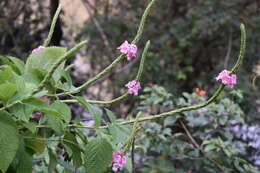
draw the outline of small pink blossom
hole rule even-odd
[[[46,47],[42,46],[40,46],[32,50],[32,53],[34,53],[44,49]]]
[[[237,78],[235,74],[230,75],[229,73],[231,72],[225,69],[223,71],[219,73],[219,74],[216,78],[216,80],[221,80],[221,82],[229,88],[233,88],[233,87],[236,83]]]
[[[44,114],[41,112],[34,112],[31,116],[31,118],[39,118]],[[39,98],[45,102],[49,104],[51,104],[51,100],[50,99],[46,97],[40,96],[41,97],[37,97]]]
[[[136,45],[134,44],[129,44],[128,41],[126,41],[120,45],[117,49],[119,49],[121,53],[126,54],[127,56],[127,60],[130,60],[134,57],[136,57],[137,51],[138,49]]]
[[[122,149],[117,149],[119,150],[114,151],[112,155],[112,170],[115,171],[122,170],[123,167],[126,163],[126,156],[123,155],[124,152],[126,152]]]
[[[129,82],[124,86],[128,88],[128,93],[131,94],[138,95],[138,91],[141,89],[140,82],[139,82],[135,80]]]

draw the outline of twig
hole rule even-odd
[[[185,125],[182,120],[179,120],[179,121],[185,132],[191,141],[192,143],[204,156],[206,158],[214,164],[218,169],[224,173],[227,172],[221,167],[222,166],[218,164],[218,162],[211,158],[207,156],[206,155],[201,147],[192,136],[191,134]]]
[[[91,8],[92,10],[93,8],[96,13],[95,14],[97,13],[97,11],[91,4],[88,0],[82,0],[83,4],[85,7],[89,15],[91,20],[92,20],[94,24],[97,29],[97,30],[100,34],[102,39],[103,39],[105,46],[108,50],[111,57],[114,57],[114,54],[108,39],[104,31],[99,22],[95,16],[95,15],[92,15],[91,10]]]

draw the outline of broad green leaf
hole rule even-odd
[[[8,113],[1,111],[0,112],[0,171],[1,169],[2,173],[5,173],[9,166],[13,160],[15,156],[19,146],[19,136],[17,128],[15,123]]]
[[[51,128],[55,131],[60,134],[63,134],[64,130],[63,124],[60,119],[54,116],[48,115],[49,114],[45,115],[48,116],[47,120],[47,124],[50,125]]]
[[[17,104],[16,104],[10,108],[10,112],[16,117],[20,120],[27,122],[29,121],[29,119],[32,114],[34,110],[34,106],[32,106],[28,104],[25,104],[19,103]]]
[[[56,111],[60,113],[64,116],[64,120],[68,122],[71,120],[71,111],[67,104],[61,102],[55,101],[55,102],[51,104],[51,107],[56,110]]]
[[[17,90],[17,88],[15,84],[11,83],[7,82],[9,83],[0,84],[0,98],[4,103],[8,103],[7,102],[11,96],[13,96]]]
[[[12,164],[12,168],[16,170],[15,172],[18,173],[31,173],[32,171],[33,164],[32,161],[32,156],[26,152],[24,146],[22,145],[20,145],[18,152],[17,152],[13,162]]]
[[[48,47],[40,51],[33,53],[29,56],[25,65],[25,73],[32,73],[30,72],[34,69],[39,69],[43,70],[47,72],[50,72],[51,68],[55,62],[57,62],[59,58],[65,54],[66,53],[66,49],[61,47]],[[53,77],[55,80],[56,82],[60,77],[61,69],[63,68],[64,64],[64,63],[58,67],[53,75]]]
[[[112,156],[112,148],[111,144],[107,142],[107,140],[100,138],[98,139],[94,139],[88,143],[86,147],[85,158],[85,162],[86,172],[91,173],[103,173],[109,166],[111,162]]]
[[[88,113],[90,113],[92,117],[95,122],[95,126],[98,127],[101,125],[102,111],[101,109],[88,103],[84,98],[80,97],[76,96],[78,97],[74,97],[75,99],[79,101],[79,103],[81,103],[86,110],[90,112]]]

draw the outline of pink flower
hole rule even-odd
[[[216,80],[221,80],[221,82],[225,85],[230,88],[234,88],[233,87],[236,83],[237,78],[235,74],[230,75],[229,73],[231,72],[225,69],[223,71],[219,73],[219,74],[216,78]]]
[[[126,163],[126,156],[122,155],[125,151],[123,149],[119,149],[115,151],[114,151],[112,155],[112,170],[115,171],[122,170],[123,167]]]
[[[138,90],[140,90],[141,89],[140,82],[139,82],[135,80],[129,82],[124,86],[128,88],[128,93],[131,94],[138,95]]]
[[[32,50],[32,53],[34,53],[44,49],[46,47],[42,46],[40,46]]]
[[[44,114],[41,112],[34,112],[31,116],[31,118],[39,118]],[[46,97],[40,96],[41,97],[37,97],[43,100],[45,102],[49,104],[51,104],[51,100],[50,99]]]
[[[120,45],[117,49],[119,49],[121,53],[126,54],[127,56],[127,60],[130,60],[134,57],[136,57],[136,54],[138,49],[136,45],[134,44],[129,44],[128,41],[126,41]]]

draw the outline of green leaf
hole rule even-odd
[[[172,115],[174,116],[169,116],[164,119],[164,124],[165,128],[167,126],[173,126],[174,124],[180,116],[178,115]]]
[[[28,104],[25,104],[19,103],[17,104],[16,104],[10,108],[10,112],[16,117],[20,120],[27,122],[29,122],[30,114],[31,116],[34,110],[34,107]]]
[[[10,82],[11,83],[15,83],[15,80],[17,75],[15,74],[10,66],[6,66],[8,67],[5,67],[3,71],[0,72],[0,83]]]
[[[74,98],[80,102],[78,103],[81,103],[85,109],[89,111],[91,115],[95,122],[95,126],[98,127],[101,125],[102,111],[101,109],[88,103],[84,98],[78,96],[74,97]]]
[[[14,160],[12,164],[12,166],[16,171],[14,172],[19,173],[27,173],[32,172],[33,163],[32,162],[32,156],[26,152],[24,146],[22,145],[20,145],[18,152],[17,152]]]
[[[129,135],[129,129],[124,128],[121,126],[119,126],[115,124],[109,124],[108,127],[109,132],[113,137],[113,138],[115,141],[115,143],[123,143]]]
[[[26,122],[28,123],[24,123],[23,126],[29,130],[30,132],[35,133],[37,129],[37,126],[36,128],[37,124],[33,122]]]
[[[109,166],[111,162],[112,156],[112,148],[111,144],[107,142],[107,140],[100,138],[99,139],[95,139],[89,142],[86,147],[86,155],[85,160],[86,172],[91,173],[103,173]]]
[[[2,173],[5,173],[9,166],[13,160],[15,156],[19,146],[19,136],[17,128],[15,123],[8,113],[6,112],[0,111],[0,171],[1,169]]]
[[[73,164],[78,168],[83,165],[82,164],[81,149],[77,141],[75,136],[74,135],[70,133],[66,133],[66,135],[64,137],[65,141],[64,139],[64,144],[71,149],[72,152],[72,156]]]
[[[39,153],[43,153],[45,149],[45,144],[43,139],[41,139],[40,135],[39,137],[34,135],[32,136],[27,136],[30,138],[24,138],[25,147],[28,148],[32,149],[34,152]]]
[[[12,65],[13,70],[17,72],[19,74],[23,74],[24,72],[25,65],[23,61],[18,58],[10,56],[7,56],[8,60],[9,58],[13,63],[13,67]]]
[[[33,53],[29,56],[25,65],[25,73],[29,73],[34,69],[39,69],[43,70],[47,72],[50,72],[51,68],[55,62],[57,62],[58,59],[66,53],[66,49],[61,47],[48,47],[44,49],[35,53]],[[60,74],[62,69],[64,65],[64,63],[58,67],[53,75],[53,77],[55,80],[55,81],[59,80],[61,75]]]
[[[68,105],[64,103],[56,101],[55,102],[51,104],[51,107],[56,110],[56,111],[60,113],[64,116],[64,120],[68,122],[70,122],[71,118],[71,111]]]
[[[45,113],[49,115],[55,116],[56,118],[64,120],[65,118],[63,114],[58,111],[60,110],[57,110],[53,107],[47,103],[40,99],[35,97],[31,97],[31,98],[24,100],[23,103],[34,107],[34,111],[37,112],[41,112]]]
[[[116,118],[115,114],[111,111],[105,108],[106,113],[109,118],[109,120],[112,122],[110,123],[115,123],[116,122]]]
[[[7,102],[11,96],[15,95],[14,94],[17,90],[16,85],[12,83],[3,83],[5,84],[0,84],[0,98],[4,103],[8,103]]]
[[[49,158],[48,172],[51,173],[55,172],[55,171],[57,164],[57,160],[55,155],[52,150],[48,148],[48,152],[49,156],[50,160]]]
[[[47,114],[46,116],[48,116],[47,123],[53,130],[60,134],[63,134],[64,130],[64,127],[62,122],[61,121],[61,120],[54,116],[51,116]]]

